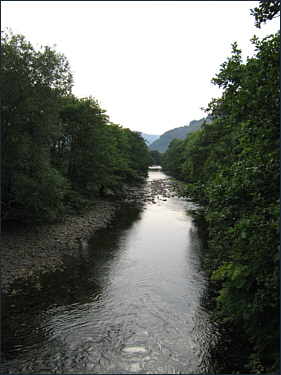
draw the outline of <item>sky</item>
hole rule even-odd
[[[254,47],[250,40],[255,34],[261,39],[280,30],[280,18],[270,21],[259,29],[254,26],[255,19],[250,14],[250,10],[259,5],[259,1],[1,1],[1,28],[10,27],[14,33],[22,34],[36,48],[47,45],[64,54],[69,61],[74,77],[73,94],[79,98],[92,96],[98,100],[102,109],[106,110],[111,122],[143,133],[160,135],[169,130],[186,125],[207,115],[201,108],[206,108],[211,100],[221,96],[222,91],[211,83],[211,79],[220,72],[220,65],[231,57],[232,43],[237,42],[244,62],[254,54]]]

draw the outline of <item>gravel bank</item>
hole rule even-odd
[[[89,239],[99,229],[104,227],[111,221],[119,204],[101,199],[94,208],[85,214],[76,216],[67,216],[62,223],[40,227],[22,228],[15,230],[2,230],[1,245],[1,285],[2,291],[7,293],[11,284],[17,279],[21,279],[36,278],[39,274],[59,270],[63,271],[64,267],[62,260],[63,256],[71,254],[80,246],[82,241]]]
[[[106,226],[113,219],[115,211],[119,207],[120,203],[104,200],[100,200],[96,206],[86,214],[75,216],[67,216],[62,223],[40,227],[35,227],[6,230],[2,230],[1,247],[1,287],[3,292],[9,292],[16,293],[16,290],[10,285],[17,279],[21,279],[25,280],[38,277],[40,273],[50,272],[59,270],[63,271],[65,267],[62,260],[64,255],[70,255],[80,247],[82,243],[92,237],[97,230]],[[124,202],[142,202],[146,204],[164,204],[167,199],[177,195],[173,190],[169,179],[157,180],[150,181],[141,187],[133,187],[125,186],[122,194]]]

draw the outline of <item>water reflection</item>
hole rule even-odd
[[[196,373],[204,368],[203,364],[206,357],[204,342],[208,341],[212,335],[212,328],[208,320],[208,311],[200,308],[200,302],[203,292],[206,288],[206,277],[198,272],[199,256],[204,253],[205,239],[199,228],[200,216],[190,213],[196,211],[196,206],[184,199],[170,198],[160,204],[123,204],[110,227],[103,229],[86,244],[82,245],[79,253],[74,257],[65,258],[66,270],[63,274],[59,273],[42,276],[41,280],[42,290],[35,295],[32,291],[32,285],[23,289],[23,293],[15,299],[13,316],[18,325],[16,329],[11,328],[7,318],[12,309],[7,307],[4,317],[5,336],[5,350],[2,370],[13,373],[176,373]],[[168,179],[162,171],[150,171],[148,182],[154,179]],[[27,300],[30,306],[26,312],[21,310]],[[5,306],[11,304],[10,297],[6,297]],[[199,314],[203,324],[197,323]],[[21,327],[24,321],[26,329]]]

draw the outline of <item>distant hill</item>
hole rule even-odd
[[[174,138],[181,139],[185,139],[189,133],[195,132],[196,130],[200,129],[205,120],[206,120],[207,123],[211,123],[212,121],[208,116],[207,118],[203,118],[199,120],[195,120],[191,121],[189,125],[186,125],[182,127],[175,128],[166,132],[160,136],[160,138],[156,140],[152,143],[149,146],[149,150],[156,150],[160,152],[160,153],[164,153],[167,149],[169,145],[169,144]]]
[[[149,145],[155,141],[155,140],[159,139],[160,135],[152,135],[144,133],[141,133],[141,136],[146,140],[148,145]]]

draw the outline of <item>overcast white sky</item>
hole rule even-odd
[[[193,120],[198,120],[207,115],[199,108],[206,107],[213,97],[219,97],[221,93],[218,88],[209,82],[219,72],[220,66],[231,54],[231,44],[237,41],[244,60],[255,52],[250,40],[255,35],[262,38],[279,30],[280,18],[269,22],[259,30],[254,25],[254,17],[250,15],[250,9],[258,6],[259,1],[1,1],[1,29],[11,27],[14,33],[21,33],[35,46],[56,45],[56,50],[67,56],[74,74],[74,95],[78,97],[94,96],[100,103],[102,109],[106,109],[111,121],[124,127],[150,134],[162,134],[168,130],[189,124]]]

